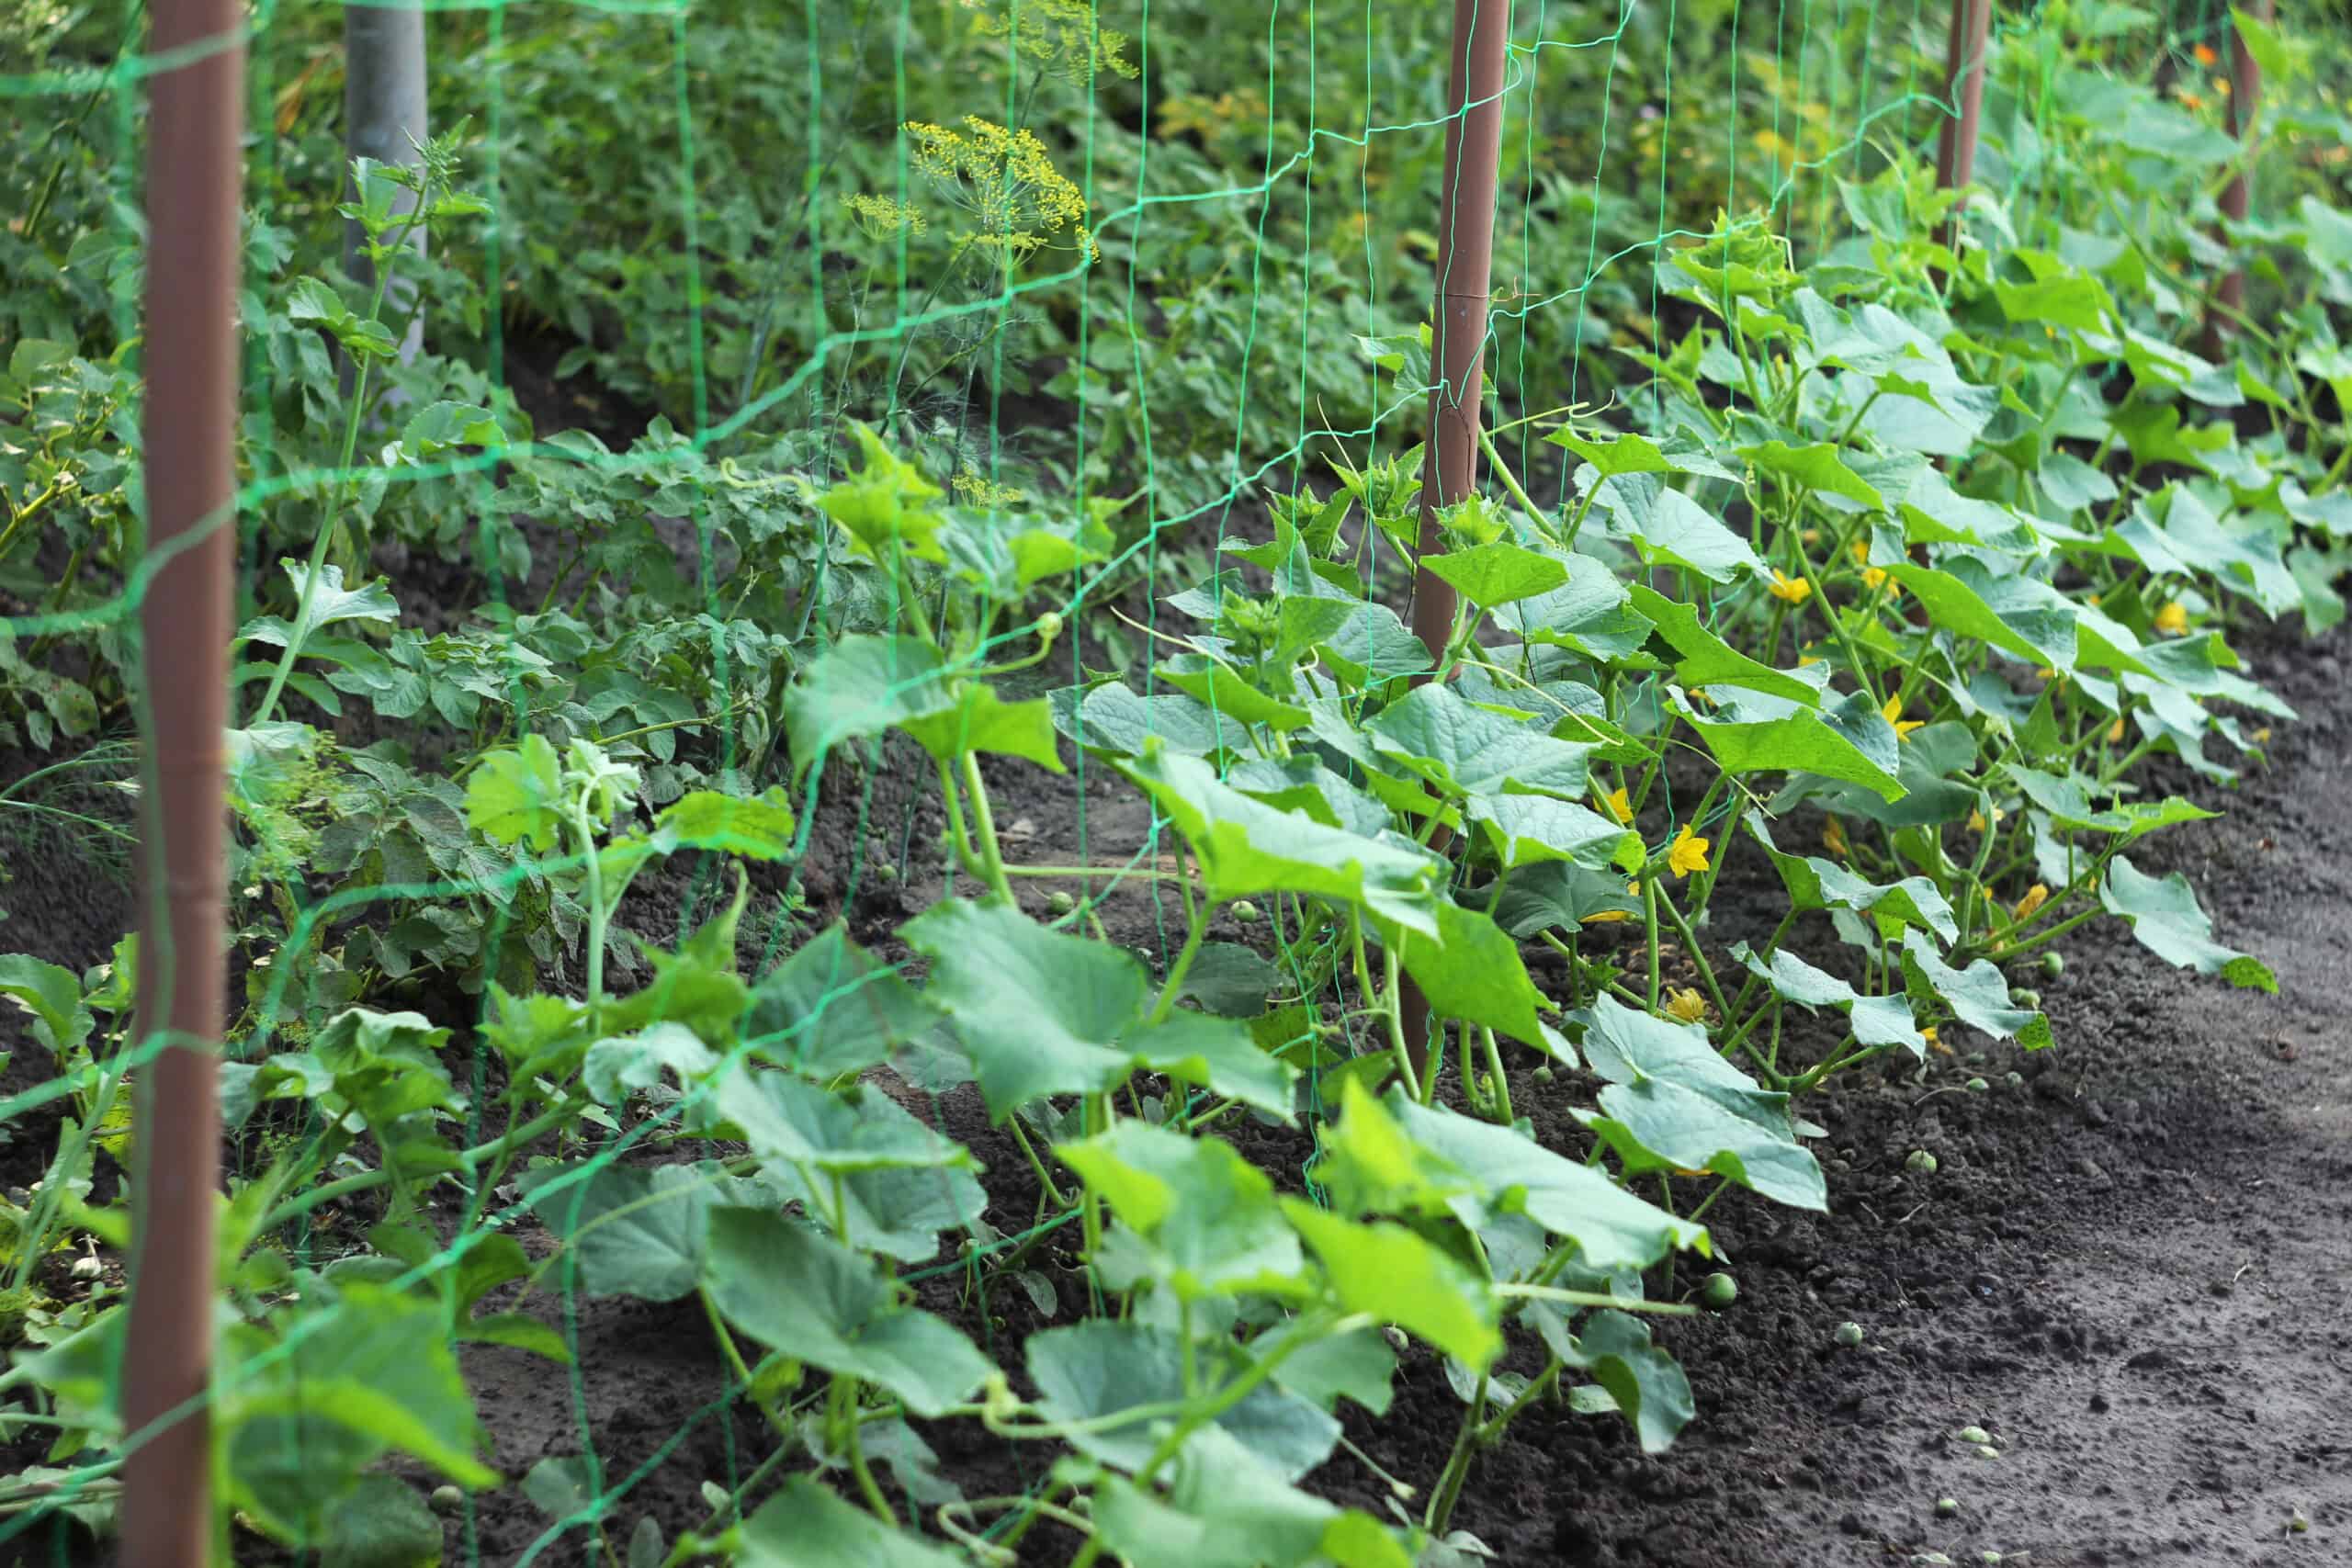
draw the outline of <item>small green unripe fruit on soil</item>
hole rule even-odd
[[[1709,1275],[1702,1283],[1700,1292],[1702,1303],[1712,1310],[1720,1311],[1727,1310],[1736,1302],[1739,1288],[1736,1280],[1730,1273],[1718,1271]]]
[[[1987,1080],[1982,1077],[1973,1077],[1967,1081],[1965,1088],[1970,1092],[1981,1093],[1988,1091],[1989,1084]]]
[[[1989,1460],[2000,1457],[1998,1450],[1991,1445],[1978,1446],[1976,1451],[1979,1457]]]
[[[1246,900],[1237,900],[1231,907],[1231,912],[1236,919],[1246,923],[1257,921],[1261,915],[1261,910],[1252,902]]]
[[[1076,907],[1075,899],[1069,893],[1060,890],[1055,890],[1048,894],[1047,904],[1049,913],[1057,918],[1072,913]]]
[[[2042,1005],[2041,994],[2038,989],[2030,987],[2012,987],[2011,996],[2014,1002],[2019,1007],[2037,1010]]]
[[[1533,1069],[1531,1076],[1535,1082],[1548,1084],[1555,1080],[1555,1070],[1548,1065],[1542,1065]]]
[[[1933,1154],[1925,1150],[1916,1150],[1905,1159],[1905,1169],[1915,1174],[1932,1175],[1939,1169],[1939,1162]]]
[[[445,1515],[453,1515],[462,1510],[464,1500],[464,1492],[455,1484],[445,1484],[435,1489],[430,1495],[430,1506],[435,1512]]]
[[[2051,951],[2043,953],[2040,961],[2040,966],[2043,975],[2050,978],[2058,978],[2064,972],[2066,962],[2062,953]]]
[[[2020,1072],[2011,1071],[2005,1075],[2004,1083],[2012,1089],[2023,1089],[2026,1085],[2026,1079]]]
[[[1979,1446],[1988,1445],[1991,1441],[1990,1436],[1984,1428],[1975,1426],[1971,1426],[1962,1429],[1958,1434],[1959,1439],[1964,1443]]]
[[[1956,1498],[1946,1496],[1938,1498],[1935,1505],[1935,1511],[1939,1516],[1947,1517],[1956,1515],[1959,1510],[1959,1504]]]
[[[1858,1323],[1847,1322],[1839,1325],[1835,1333],[1836,1344],[1848,1348],[1859,1348],[1864,1341],[1864,1331]]]

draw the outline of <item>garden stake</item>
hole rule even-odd
[[[2231,90],[2226,112],[2230,132],[2244,142],[2232,178],[2219,199],[2224,223],[2218,238],[2228,246],[2227,225],[2245,222],[2251,202],[2246,167],[2251,160],[2261,85],[2260,68],[2247,49],[2244,35],[2233,20],[2230,31]],[[2218,291],[2219,310],[2209,313],[2206,334],[2208,354],[2218,354],[2227,327],[2222,318],[2243,316],[2245,302],[2245,272],[2235,265],[2220,281]],[[2274,0],[2253,0],[2249,12],[2267,25],[2274,16]]]
[[[224,739],[234,548],[232,430],[239,406],[236,323],[243,76],[243,7],[233,0],[153,0],[152,47],[158,57],[189,54],[153,73],[149,142],[144,430],[149,560],[159,564],[144,588],[141,615],[149,743],[143,760],[141,875],[146,935],[137,970],[138,1037],[169,1043],[136,1078],[131,1281],[123,1368],[125,1427],[133,1437],[124,1471],[121,1560],[143,1568],[202,1568],[211,1560],[210,1425],[206,1403],[212,1337],[220,1127],[213,1053],[224,1024]]]
[[[1989,26],[1990,0],[1952,0],[1946,78],[1946,100],[1955,107],[1943,119],[1939,139],[1938,188],[1963,191],[1971,181],[1978,139],[1984,76],[1984,62]],[[1948,220],[1943,243],[1957,254],[1960,222],[1957,211]]]
[[[1419,547],[1422,559],[1441,549],[1438,509],[1461,502],[1476,491],[1502,111],[1501,99],[1510,32],[1509,0],[1455,0],[1442,196],[1437,227],[1439,243],[1432,316],[1431,366],[1437,378],[1431,389]],[[1453,588],[1418,562],[1410,626],[1436,660],[1443,660],[1458,608]],[[1430,1018],[1419,987],[1408,978],[1401,997],[1407,1045],[1417,1075],[1427,1068]],[[1430,842],[1442,851],[1447,839],[1442,828]]]

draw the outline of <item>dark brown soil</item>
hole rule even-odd
[[[2119,1563],[2227,1564],[2352,1561],[2352,1447],[2341,1414],[2352,1380],[2352,1066],[2346,952],[2352,936],[2352,802],[2337,785],[2352,739],[2343,635],[2314,647],[2255,637],[2261,675],[2305,715],[2278,729],[2275,765],[2230,794],[2181,773],[2150,781],[2228,812],[2145,843],[2142,869],[2187,871],[2225,940],[2277,967],[2280,998],[2233,992],[2168,968],[2109,923],[2069,939],[2064,976],[2041,983],[2060,1043],[2037,1056],[1956,1037],[1962,1055],[1846,1080],[1806,1108],[1826,1128],[1833,1209],[1816,1218],[1728,1199],[1709,1215],[1719,1255],[1741,1282],[1734,1309],[1660,1328],[1692,1379],[1701,1417],[1669,1455],[1644,1458],[1620,1426],[1539,1407],[1478,1460],[1455,1520],[1508,1564],[1788,1565],[2024,1557],[2037,1567]],[[669,1537],[707,1518],[703,1483],[732,1487],[775,1442],[749,1409],[726,1405],[727,1377],[696,1309],[538,1295],[525,1303],[574,1337],[577,1375],[505,1348],[469,1348],[465,1362],[503,1472],[517,1480],[544,1456],[597,1453],[616,1544],[649,1515]],[[894,765],[831,779],[802,887],[813,921],[845,913],[856,935],[897,957],[888,932],[939,894],[936,807]],[[64,840],[8,840],[1,945],[79,967],[100,959],[130,911],[127,889]],[[991,769],[1011,857],[1032,864],[1125,862],[1150,830],[1149,811],[1100,770],[1057,778]],[[1059,1231],[1025,1260],[1060,1296],[1050,1320],[1021,1288],[952,1268],[922,1280],[919,1295],[1015,1367],[1023,1336],[1083,1307],[1072,1234]],[[1385,1420],[1351,1414],[1348,1436],[1385,1470],[1424,1487],[1440,1471],[1463,1408],[1433,1360],[1408,1357]],[[593,1550],[509,1486],[450,1525],[448,1561],[579,1562]],[[1031,1224],[1037,1187],[1019,1150],[964,1091],[904,1096],[987,1163],[990,1224],[1009,1234]],[[1021,1492],[1052,1460],[962,1421],[925,1427],[947,1477],[975,1496]],[[1762,935],[1775,913],[1752,852],[1728,868],[1708,946]],[[1112,936],[1158,956],[1182,919],[1134,883],[1103,906]],[[647,886],[631,923],[663,942],[712,885],[688,866]],[[1519,1072],[1513,1097],[1552,1144],[1580,1152],[1565,1080],[1548,1089]],[[1309,1135],[1243,1123],[1235,1139],[1285,1186],[1297,1183]],[[1385,1513],[1383,1481],[1344,1452],[1311,1482],[1335,1498]],[[8,1180],[25,1180],[55,1122],[27,1117],[4,1155]],[[783,888],[763,882],[746,929],[745,961],[756,963]],[[6,1089],[41,1076],[12,1017],[0,1017],[0,1041],[18,1050]],[[1064,1562],[1070,1540],[1046,1529],[1024,1541],[1024,1561]],[[1832,1336],[1849,1319],[1867,1331],[1861,1348],[1838,1349]],[[1800,929],[1798,948],[1826,961],[1828,932]],[[1997,1458],[1955,1438],[1966,1426],[1986,1428]],[[1938,1156],[1933,1176],[1905,1170],[1916,1149]],[[1034,909],[1058,885],[1023,882]]]

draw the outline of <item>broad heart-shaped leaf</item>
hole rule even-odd
[[[316,587],[307,608],[300,607],[300,597],[311,574],[308,562],[284,558],[279,563],[292,581],[299,615],[292,627],[276,616],[258,617],[241,629],[243,638],[284,648],[291,636],[294,641],[306,645],[322,627],[347,620],[395,623],[399,618],[399,605],[382,579],[372,581],[356,589],[346,589],[341,567],[325,564],[320,566]]]
[[[1355,904],[1401,926],[1430,935],[1437,934],[1439,891],[1449,868],[1443,859],[1396,837],[1372,839],[1323,825],[1302,814],[1278,810],[1227,786],[1201,761],[1157,748],[1119,765],[1121,771],[1146,792],[1190,841],[1211,899],[1225,902],[1271,892],[1288,891]]]
[[[1548,1055],[1557,1054],[1540,1018],[1537,991],[1526,970],[1518,945],[1487,915],[1446,899],[1436,905],[1439,931],[1434,938],[1376,919],[1382,943],[1396,948],[1402,967],[1414,979],[1431,1011],[1440,1019],[1459,1020],[1490,1028]]]
[[[719,1115],[737,1125],[764,1167],[760,1181],[780,1201],[800,1202],[803,1212],[859,1247],[916,1263],[936,1252],[940,1232],[970,1228],[988,1201],[974,1175],[979,1164],[962,1145],[929,1128],[876,1087],[863,1085],[846,1093],[830,1093],[786,1073],[756,1072],[739,1065],[723,1074],[713,1101]]]
[[[1621,475],[1605,480],[1598,493],[1598,504],[1609,516],[1611,536],[1633,541],[1645,565],[1683,567],[1717,582],[1731,582],[1742,569],[1762,576],[1764,569],[1749,544],[1684,493],[1667,488],[1661,477],[1647,473]]]
[[[1567,585],[1535,598],[1503,606],[1491,616],[1531,645],[1562,647],[1599,661],[1612,662],[1633,660],[1653,631],[1649,622],[1629,605],[1627,590],[1609,565],[1589,555],[1572,554],[1566,558],[1571,573]]]
[[[1463,597],[1484,607],[1529,598],[1555,590],[1568,581],[1569,569],[1559,558],[1511,543],[1499,541],[1454,551],[1430,554],[1422,564],[1430,573],[1453,585]]]
[[[1419,674],[1433,668],[1430,649],[1385,604],[1370,604],[1360,606],[1354,615],[1334,633],[1316,643],[1315,651],[1322,662],[1351,690],[1362,690],[1403,676]]]
[[[1276,1479],[1245,1445],[1217,1427],[1197,1432],[1173,1463],[1166,1494],[1149,1494],[1113,1473],[1093,1482],[1093,1517],[1104,1542],[1131,1568],[1412,1568],[1413,1559],[1393,1531],[1364,1512],[1343,1509]]]
[[[1098,1461],[1131,1472],[1146,1464],[1164,1436],[1161,1418],[1146,1408],[1185,1401],[1182,1346],[1174,1333],[1136,1322],[1099,1319],[1032,1334],[1024,1346],[1024,1359],[1048,1417],[1059,1421],[1091,1420],[1134,1410],[1135,1419],[1071,1433],[1071,1446]],[[1258,1465],[1285,1482],[1294,1482],[1327,1460],[1341,1433],[1338,1421],[1310,1403],[1262,1382],[1216,1418],[1215,1424],[1249,1451]],[[1208,1389],[1225,1388],[1238,1373],[1244,1351],[1209,1337],[1194,1348]]]
[[[1010,906],[948,899],[900,929],[901,939],[933,961],[926,994],[933,1004],[955,1017],[989,1108],[998,1118],[1040,1095],[1106,1092],[1132,1072],[1132,1055],[1116,1042],[1135,1023],[1149,992],[1146,974],[1132,954],[1121,949],[1046,929]]]
[[[665,853],[683,849],[710,850],[760,861],[777,861],[790,855],[796,819],[781,786],[774,787],[757,796],[742,797],[707,790],[691,791],[660,811],[650,840],[656,849]]]
[[[2234,987],[2278,994],[2275,974],[2261,961],[2212,942],[2211,919],[2205,915],[2187,877],[2177,870],[2161,878],[2148,878],[2120,854],[2111,861],[2099,896],[2106,910],[2129,921],[2139,942],[2171,964],[2208,976],[2219,975]]]
[[[1225,1018],[1253,1019],[1264,1011],[1268,998],[1285,983],[1283,971],[1250,948],[1236,942],[1208,942],[1201,946],[1180,983],[1179,998],[1196,1001],[1205,1012]]]
[[[362,1468],[386,1453],[405,1452],[468,1487],[495,1486],[500,1478],[479,1459],[483,1438],[446,1329],[440,1303],[355,1280],[311,1293],[279,1335],[254,1324],[236,1324],[221,1337],[222,1362],[213,1384],[217,1440],[223,1445],[231,1501],[274,1526],[282,1538],[317,1541],[333,1514],[356,1489]]]
[[[1773,844],[1758,813],[1749,813],[1742,819],[1779,872],[1796,914],[1838,908],[1905,926],[1922,926],[1936,932],[1947,944],[1959,939],[1955,915],[1941,892],[1927,877],[1912,876],[1886,886],[1872,884],[1826,858],[1785,854]]]
[[[1625,1190],[1595,1168],[1568,1160],[1513,1131],[1440,1107],[1424,1107],[1402,1093],[1401,1086],[1390,1091],[1384,1107],[1414,1141],[1460,1171],[1478,1190],[1453,1197],[1448,1205],[1463,1223],[1479,1230],[1496,1218],[1519,1213],[1577,1246],[1580,1261],[1595,1270],[1644,1269],[1679,1247],[1710,1251],[1706,1230],[1674,1216]]]
[[[1679,471],[1675,461],[1646,439],[1636,434],[1619,434],[1605,442],[1595,442],[1565,428],[1548,434],[1546,441],[1576,453],[1603,479],[1630,474],[1661,474]]]
[[[1049,695],[1055,726],[1063,734],[1091,750],[1110,755],[1137,755],[1155,744],[1192,757],[1241,751],[1250,745],[1250,731],[1237,713],[1213,708],[1182,691],[1143,696],[1114,680],[1089,689],[1061,688]]]
[[[2026,1049],[2038,1049],[2052,1043],[2052,1031],[2044,1014],[2013,1006],[2007,980],[1997,967],[1984,958],[1971,963],[1965,970],[1954,970],[1941,961],[1925,932],[1916,930],[1905,932],[1901,957],[1906,986],[1916,1007],[1939,997],[1962,1022],[1997,1039],[2013,1037]]]
[[[948,709],[953,702],[943,680],[941,657],[935,649],[911,637],[859,635],[842,637],[805,668],[783,698],[784,724],[797,775],[843,739],[876,735],[914,719]]]
[[[1234,667],[1190,653],[1160,663],[1155,670],[1159,678],[1212,710],[1248,724],[1263,724],[1283,733],[1306,727],[1309,717],[1307,709],[1267,694],[1244,678]]]
[[[1181,1300],[1295,1291],[1305,1265],[1297,1242],[1275,1204],[1272,1180],[1219,1139],[1191,1137],[1131,1119],[1121,1119],[1110,1131],[1082,1141],[1057,1144],[1054,1153],[1107,1203],[1124,1228],[1107,1236],[1098,1259],[1109,1289],[1125,1292],[1148,1280],[1167,1287]]]
[[[1498,1303],[1484,1280],[1414,1231],[1397,1224],[1351,1221],[1298,1199],[1284,1199],[1282,1210],[1317,1255],[1339,1301],[1348,1312],[1368,1314],[1383,1324],[1394,1324],[1479,1372],[1487,1369],[1502,1348]]]
[[[884,1061],[898,1045],[924,1034],[938,1017],[895,971],[850,941],[844,925],[837,921],[803,945],[752,987],[741,1032],[763,1057],[821,1081],[857,1072]]]
[[[1550,928],[1576,931],[1590,917],[1604,916],[1613,919],[1640,918],[1643,907],[1639,900],[1627,893],[1628,882],[1623,873],[1606,873],[1557,862],[1533,864],[1513,875],[1495,909],[1495,919],[1510,936],[1525,939]]]
[[[543,735],[526,734],[516,747],[488,751],[480,757],[467,784],[466,809],[468,822],[497,844],[522,842],[537,851],[546,852],[558,842],[562,830],[560,761],[553,747]]]
[[[707,1216],[715,1201],[730,1201],[739,1189],[719,1165],[706,1161],[694,1166],[605,1167],[571,1181],[558,1181],[583,1168],[578,1166],[526,1171],[519,1179],[526,1201],[550,1232],[571,1246],[578,1290],[590,1296],[623,1294],[651,1302],[674,1301],[691,1292],[699,1280],[706,1246]]]
[[[1675,667],[1676,679],[1685,686],[1696,688],[1724,683],[1748,688],[1810,707],[1819,706],[1829,670],[1826,662],[1788,671],[1777,670],[1736,650],[1703,626],[1696,606],[1669,598],[1639,582],[1629,585],[1632,606],[1656,626],[1657,635],[1680,656]]]
[[[935,1416],[969,1397],[993,1370],[990,1361],[957,1329],[931,1314],[896,1304],[897,1285],[867,1258],[771,1210],[727,1207],[711,1212],[704,1281],[726,1320],[772,1349],[826,1370],[857,1376],[894,1394],[917,1416]]]
[[[1766,1091],[1714,1051],[1702,1030],[1634,1011],[1603,992],[1584,1014],[1583,1053],[1594,1071],[1609,1082],[1600,1094],[1600,1111],[1574,1113],[1615,1151],[1627,1176],[1661,1168],[1713,1171],[1781,1203],[1826,1212],[1826,1183],[1816,1158],[1797,1141],[1785,1094]]]
[[[1898,559],[1884,570],[1919,599],[1939,629],[1998,648],[2029,663],[2071,671],[2077,660],[2076,613],[2064,596],[2046,583],[2018,575],[1996,578],[1973,558],[1958,558],[1942,568],[1923,567]]]
[[[1366,728],[1376,750],[1453,796],[1515,792],[1552,795],[1567,800],[1581,796],[1589,786],[1588,758],[1592,748],[1557,740],[1546,733],[1470,704],[1443,683],[1431,682],[1414,689],[1408,695],[1383,710]]]
[[[1821,970],[1784,948],[1776,950],[1768,964],[1743,942],[1733,944],[1729,953],[1784,999],[1813,1010],[1826,1006],[1848,1014],[1857,1041],[1865,1045],[1900,1044],[1923,1059],[1926,1053],[1926,1039],[1917,1027],[1907,1000],[1900,996],[1865,997],[1846,982]]]
[[[1336,1125],[1327,1129],[1310,1170],[1314,1179],[1325,1189],[1339,1212],[1353,1218],[1374,1213],[1430,1217],[1448,1213],[1456,1198],[1483,1196],[1486,1185],[1417,1142],[1356,1075],[1344,1078],[1340,1090],[1341,1112]]]
[[[582,1059],[582,1084],[601,1105],[618,1105],[630,1090],[650,1089],[660,1084],[665,1073],[673,1074],[684,1088],[718,1063],[719,1058],[693,1031],[675,1021],[662,1021],[638,1033],[605,1037],[592,1043]]]
[[[954,1017],[990,1112],[1000,1117],[1042,1094],[1105,1092],[1140,1067],[1168,1073],[1287,1119],[1293,1069],[1261,1052],[1240,1021],[1181,1012],[1154,1026],[1144,1023],[1149,984],[1138,962],[1124,950],[1049,930],[1008,906],[953,900],[941,903],[900,930],[901,938],[933,959],[928,998]]]
[[[1720,716],[1707,716],[1678,691],[1677,706],[1725,771],[1736,774],[1767,772],[1804,773],[1858,784],[1892,802],[1906,794],[1897,776],[1900,760],[1895,732],[1865,694],[1858,693],[1818,711],[1759,694],[1745,694],[1723,706]]]
[[[1526,1314],[1551,1352],[1570,1368],[1589,1373],[1611,1404],[1631,1424],[1645,1452],[1663,1452],[1697,1414],[1687,1377],[1667,1351],[1652,1344],[1649,1325],[1629,1314],[1606,1308],[1585,1316],[1580,1333],[1570,1333],[1570,1314],[1556,1303],[1529,1302]]]
[[[886,1525],[867,1509],[850,1504],[813,1477],[803,1473],[786,1480],[778,1493],[716,1543],[738,1568],[965,1568],[967,1559]]]
[[[1886,502],[1879,491],[1849,468],[1839,457],[1839,448],[1826,442],[1793,447],[1777,439],[1740,448],[1739,454],[1758,468],[1773,474],[1790,483],[1820,493],[1838,496],[1872,511],[1883,510]]]
[[[966,682],[955,703],[938,711],[901,720],[899,726],[935,758],[949,761],[972,751],[1018,756],[1053,773],[1063,772],[1049,702],[1043,698],[1007,703],[984,682],[975,680]]]
[[[2143,835],[2177,823],[2211,818],[2219,815],[2176,796],[2157,802],[2126,801],[2104,811],[2091,806],[2087,792],[2079,782],[2012,762],[2007,771],[2028,798],[2051,815],[2052,827],[2062,829],[2090,830],[2120,835],[2127,843]]]
[[[82,989],[78,978],[67,969],[24,953],[0,954],[0,995],[31,1016],[30,1032],[37,1042],[60,1057],[88,1037],[96,1022],[82,1004]]]
[[[1630,844],[1638,852],[1640,835],[1581,806],[1547,795],[1481,793],[1465,802],[1464,816],[1483,828],[1500,864],[1509,868],[1549,862],[1566,862],[1597,870],[1611,865]]]

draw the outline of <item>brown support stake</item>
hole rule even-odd
[[[2243,223],[2249,215],[2250,200],[2247,168],[2254,152],[2253,138],[2257,117],[2261,83],[2260,72],[2233,20],[2230,39],[2231,89],[2228,114],[2229,132],[2245,143],[2230,182],[2220,197],[2221,211],[2228,223]],[[2229,313],[2243,314],[2245,304],[2245,272],[2234,266],[2220,281],[2216,297]],[[2209,313],[2206,335],[2208,353],[2217,357],[2230,323],[2218,312]],[[2249,0],[2247,10],[2267,25],[2274,16],[2273,0]],[[2225,231],[2218,236],[2224,244],[2232,243]]]
[[[1455,0],[1443,186],[1439,218],[1431,364],[1438,379],[1431,391],[1419,548],[1422,558],[1441,551],[1438,509],[1468,498],[1476,490],[1502,117],[1502,95],[1510,32],[1510,0]],[[1435,657],[1442,657],[1451,637],[1457,606],[1453,586],[1418,565],[1410,627]],[[1429,1016],[1419,989],[1407,979],[1401,999],[1408,1046],[1418,1074],[1428,1067]]]
[[[1942,189],[1962,191],[1971,183],[1979,134],[1985,52],[1989,31],[1990,0],[1952,0],[1946,79],[1946,97],[1957,110],[1943,120],[1939,136],[1938,186]],[[1947,223],[1943,243],[1957,254],[1960,224],[1957,213]]]
[[[141,608],[144,689],[149,722],[141,806],[143,933],[137,972],[139,1039],[170,1042],[136,1077],[132,1277],[123,1370],[123,1417],[135,1444],[125,1456],[121,1560],[142,1568],[206,1568],[211,1547],[209,1382],[219,1150],[215,1048],[223,1026],[224,791],[227,659],[234,555],[232,433],[239,389],[235,343],[244,20],[239,0],[153,0],[152,50],[192,55],[153,76],[149,133],[144,431],[149,555],[164,562],[147,581]]]

